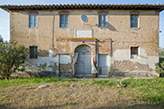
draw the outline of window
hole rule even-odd
[[[107,16],[107,14],[99,14],[99,27],[108,27]]]
[[[61,14],[60,17],[60,27],[68,27],[68,14]]]
[[[37,58],[38,56],[37,50],[37,46],[30,46],[30,58]]]
[[[37,15],[31,14],[29,16],[29,28],[36,27],[37,27],[37,22],[38,18],[37,20]]]
[[[131,14],[131,19],[130,17],[131,21],[131,27],[134,28],[138,28],[138,19],[139,15],[133,14]]]
[[[138,58],[135,56],[138,56],[138,47],[131,47],[131,58]]]

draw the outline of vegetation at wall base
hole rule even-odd
[[[159,56],[164,56],[164,48],[162,49],[161,47],[159,50]]]
[[[127,79],[122,82],[128,86],[125,88],[133,88],[139,91],[139,92],[143,92],[142,93],[135,95],[135,97],[141,100],[147,100],[147,101],[149,100],[154,102],[158,102],[164,106],[164,104],[161,103],[164,103],[164,90],[163,92],[164,86],[164,78],[156,78],[152,79]]]
[[[160,63],[164,62],[164,55],[163,57],[159,57],[159,63]]]
[[[155,71],[160,74],[160,73],[164,73],[164,61],[161,63],[156,63],[155,66],[156,66]]]

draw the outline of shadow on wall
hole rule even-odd
[[[41,49],[39,49],[38,52],[38,56],[43,57],[49,57],[49,50]],[[55,57],[56,57],[59,52],[60,51],[56,49],[52,49],[52,56]]]
[[[110,23],[108,23],[108,27],[107,28],[112,31],[117,31],[116,28],[112,25]],[[91,26],[91,27],[99,27],[99,28],[104,28],[104,27],[99,27],[99,24],[96,24],[96,25],[91,25],[91,24],[84,24],[84,25]],[[105,28],[106,28],[106,27]]]
[[[38,52],[38,56],[43,57],[49,57],[49,51],[44,49],[39,49]]]
[[[115,27],[109,23],[108,24],[108,29],[112,31],[117,31]]]

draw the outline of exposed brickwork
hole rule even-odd
[[[59,69],[57,64],[45,67],[45,63],[36,67],[40,69],[46,69],[51,70],[55,72],[60,70],[63,74],[68,75],[72,74],[73,69],[72,66],[76,47],[84,44],[89,46],[92,50],[92,54],[95,66],[97,64],[96,60],[96,54],[108,54],[112,58],[108,64],[112,70],[107,72],[114,72],[121,71],[123,72],[137,70],[152,71],[153,66],[149,64],[151,64],[151,59],[153,58],[153,64],[159,60],[154,58],[159,56],[158,52],[159,38],[158,34],[159,28],[159,12],[154,10],[138,10],[134,11],[130,10],[110,10],[106,9],[102,10],[88,10],[82,9],[84,10],[59,10],[49,11],[43,10],[45,11],[39,11],[38,18],[38,28],[29,28],[29,11],[16,11],[10,12],[10,36],[12,40],[16,40],[19,44],[23,44],[28,48],[33,45],[38,46],[38,57],[49,57],[49,50],[53,48],[53,57],[55,57],[59,54],[66,53],[70,54],[71,56],[72,63],[66,64],[61,65],[60,69]],[[134,62],[130,62],[129,59],[119,62],[113,58],[116,51],[119,50],[126,50],[124,51],[130,50],[130,46],[137,46],[143,49],[144,55],[140,56],[141,60],[143,58],[146,64],[142,64],[138,61]],[[92,29],[92,38],[76,38],[75,31],[78,29]],[[102,13],[106,13],[108,18],[108,28],[102,27],[98,27],[98,14]],[[130,14],[135,14],[139,14],[139,28],[130,28]],[[60,13],[68,14],[69,11],[69,22],[68,27],[60,28]],[[83,24],[80,18],[80,15],[85,13],[89,19],[87,23]],[[130,58],[130,51],[126,52],[127,58]],[[111,66],[112,60],[115,66]],[[49,65],[49,62],[46,62],[46,65]]]

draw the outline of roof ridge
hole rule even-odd
[[[0,9],[1,8],[9,12],[9,11],[14,10],[44,10],[51,9],[49,10],[57,9],[61,9],[59,10],[66,9],[119,9],[134,10],[132,9],[137,10],[157,10],[161,11],[164,10],[164,4],[53,4],[49,5],[45,4],[46,5],[39,5],[35,4],[33,5],[0,5]]]
[[[116,5],[114,6],[118,5],[116,6],[123,5],[130,5],[128,6],[132,5],[131,6],[135,5],[139,5],[144,6],[144,5],[151,6],[162,6],[163,5],[164,7],[164,4],[159,4],[161,3],[157,4],[147,4],[149,3],[143,4],[139,4],[141,3],[135,4],[90,4],[92,3],[88,4],[89,3],[83,4],[78,4],[74,3],[76,4],[43,4],[45,5],[41,4],[37,4],[27,5],[9,5],[11,4],[5,5],[0,5],[1,6],[56,6],[54,5],[59,6],[63,6],[67,5],[65,6],[76,5],[81,5],[79,6],[86,5],[93,5],[91,6],[98,5],[105,5],[103,6],[108,5]]]

